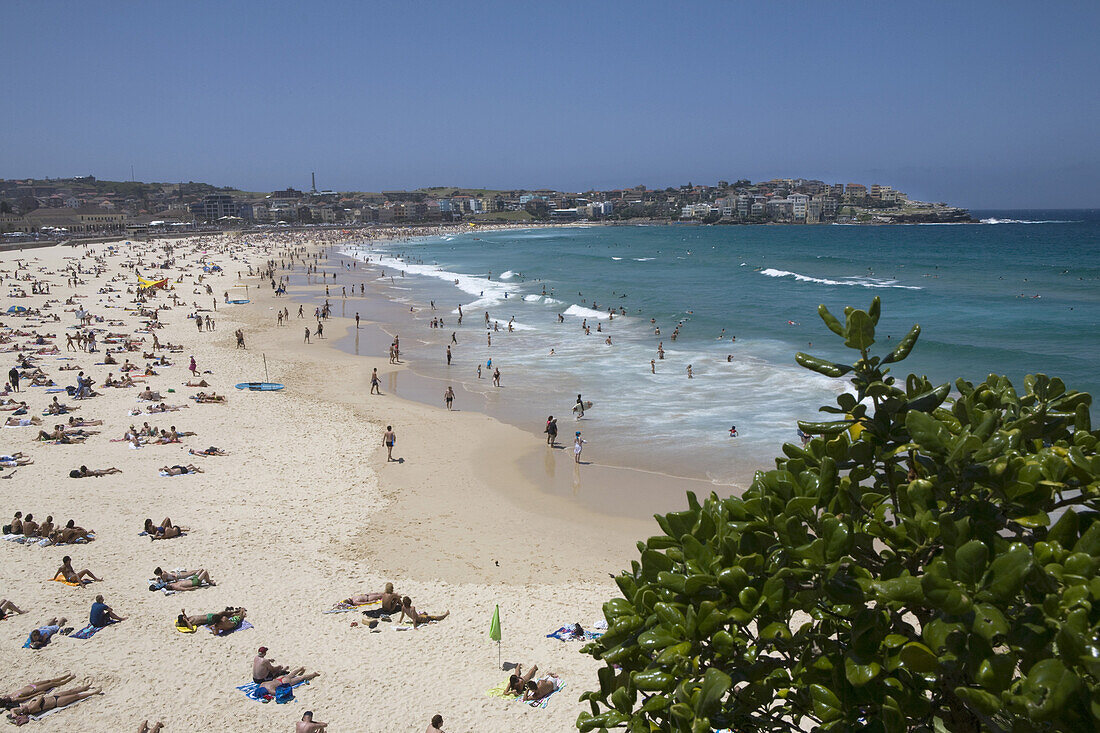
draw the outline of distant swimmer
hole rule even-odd
[[[735,425],[731,427],[729,433],[729,437],[738,437],[738,433]]]
[[[651,373],[653,374],[657,373],[655,371],[655,360],[651,359],[650,363],[651,369]]]
[[[689,379],[693,379],[693,368],[691,364],[689,364],[686,369],[687,373],[687,378]]]

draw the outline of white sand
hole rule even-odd
[[[186,344],[148,383],[170,403],[192,405],[179,412],[129,417],[138,389],[100,389],[104,396],[79,402],[60,395],[81,417],[106,421],[82,446],[33,443],[37,428],[0,429],[0,454],[23,450],[36,461],[0,484],[0,516],[5,525],[17,509],[62,525],[69,518],[99,534],[95,543],[70,547],[28,547],[0,541],[0,595],[30,612],[0,621],[0,654],[5,690],[69,670],[106,693],[31,725],[33,730],[136,731],[142,719],[165,720],[168,730],[290,731],[307,708],[334,731],[423,731],[433,713],[443,714],[446,731],[567,731],[584,708],[577,696],[596,684],[597,662],[545,634],[568,622],[593,623],[616,588],[608,576],[637,556],[633,542],[657,531],[654,523],[594,516],[529,484],[514,459],[533,449],[531,435],[474,413],[448,411],[367,394],[370,368],[391,369],[384,358],[352,358],[320,342],[302,345],[303,322],[295,317],[304,280],[300,264],[292,271],[289,297],[276,299],[256,278],[247,279],[252,305],[218,305],[216,332],[198,334],[183,305],[161,313],[160,341]],[[379,633],[349,626],[362,615],[320,613],[351,593],[380,590],[389,580],[420,609],[452,616],[415,631],[395,632],[396,618]],[[485,690],[504,678],[487,629],[496,603],[503,617],[502,659],[559,674],[568,684],[543,710],[485,696]],[[323,673],[285,706],[250,701],[234,688],[249,682],[252,656],[262,644],[276,661]],[[58,637],[42,651],[20,649],[29,631],[56,615],[82,628],[97,592],[127,620],[86,641]],[[5,294],[17,257],[31,261],[30,274],[52,283],[52,295],[3,301],[31,307],[68,296],[64,274],[44,275],[37,268],[55,271],[84,248],[55,248],[0,253]],[[190,613],[214,612],[228,605],[244,605],[255,628],[218,639],[204,631],[183,636],[171,624],[182,606]],[[219,586],[167,597],[146,587],[156,565],[208,569]],[[66,352],[63,334],[76,318],[55,302],[61,322],[42,325],[3,314],[2,326],[57,333],[57,345],[100,384],[113,366],[92,366],[104,355]],[[96,326],[131,333],[141,320],[95,294],[129,257],[108,257],[108,272],[78,288],[92,314],[127,320],[127,328]],[[180,445],[147,446],[137,451],[118,441],[129,423],[197,431]],[[187,357],[193,353],[211,388],[230,397],[228,405],[197,405],[187,399]],[[83,590],[48,581],[65,554],[106,579]],[[157,543],[138,535],[147,516],[158,522],[166,516],[193,529],[187,537]],[[219,245],[209,240],[200,246],[228,271],[208,279],[219,301],[244,266],[215,251]],[[175,249],[187,275],[175,292],[208,308],[212,297],[192,294],[198,256],[178,240]],[[287,384],[283,393],[238,392],[232,384],[264,378],[260,353],[266,353],[272,379]],[[386,423],[395,425],[402,464],[387,464],[379,440]],[[72,481],[66,474],[79,465],[122,468],[120,475]],[[197,463],[206,473],[162,479],[159,465]],[[76,372],[56,372],[63,361],[44,355],[39,363],[60,384],[74,384]],[[52,395],[32,386],[22,394],[39,416]],[[215,445],[232,456],[197,458],[185,451]],[[324,327],[330,344],[351,323],[332,318]],[[275,306],[291,309],[290,327],[275,328]],[[234,349],[236,327],[245,328],[248,351]],[[133,247],[152,261],[153,242]],[[9,352],[0,359],[5,373],[15,360]],[[142,365],[141,352],[118,355]],[[255,266],[267,257],[257,251],[249,256]],[[46,429],[65,418],[42,417]]]

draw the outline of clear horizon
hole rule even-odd
[[[1100,66],[1100,5],[1001,3],[819,6],[761,7],[709,2],[687,8],[657,3],[566,4],[549,8],[489,2],[476,9],[436,3],[378,8],[335,2],[307,10],[290,3],[215,3],[204,0],[184,6],[75,6],[61,2],[19,3],[7,8],[3,58],[9,81],[2,178],[53,178],[89,174],[108,179],[150,181],[198,181],[256,191],[307,187],[315,170],[319,189],[375,191],[451,185],[475,188],[583,190],[789,177],[891,185],[915,198],[979,209],[1084,209],[1100,207],[1100,154],[1091,128],[1100,111],[1100,93],[1087,81]]]

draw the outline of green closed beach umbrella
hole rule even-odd
[[[498,646],[498,669],[500,666],[500,654],[501,630],[499,608],[499,604],[497,604],[491,621],[489,635],[491,639],[497,642]]]

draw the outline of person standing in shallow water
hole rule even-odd
[[[581,464],[581,457],[583,446],[586,442],[581,436],[581,432],[577,430],[575,434],[574,449],[575,463]]]
[[[452,409],[452,405],[455,395],[454,391],[452,386],[448,386],[445,392],[444,397],[447,409],[450,410]]]
[[[545,430],[547,437],[547,444],[553,447],[556,445],[556,439],[558,431],[557,420],[551,415],[548,418]]]
[[[391,425],[387,425],[382,441],[384,446],[387,448],[387,462],[391,462],[394,460],[392,456],[392,450],[396,440],[396,436]]]

